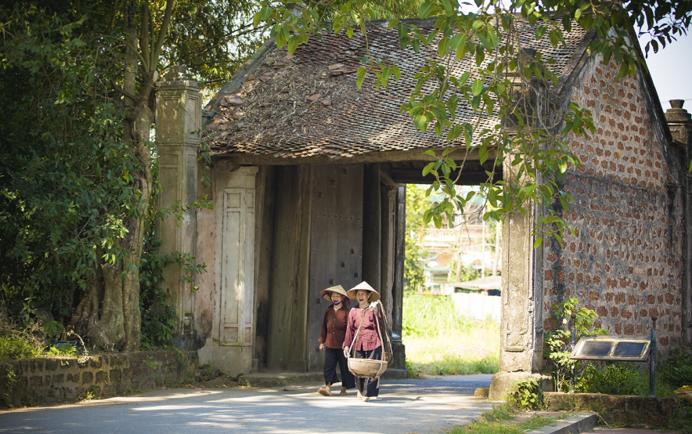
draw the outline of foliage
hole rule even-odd
[[[575,313],[574,325],[576,333],[575,342],[581,337],[587,335],[602,335],[607,334],[606,330],[599,328],[594,328],[594,323],[598,316],[594,311],[583,307],[579,308],[577,298],[568,298],[559,303],[553,304],[552,309],[558,325],[564,328],[545,332],[545,356],[551,364],[553,380],[556,391],[569,391],[569,377],[571,368],[575,368],[575,377],[581,377],[587,365],[570,359],[571,351],[571,342],[572,333],[569,328],[571,315]]]
[[[677,413],[673,418],[669,420],[668,425],[666,431],[673,431],[678,432],[681,434],[692,434],[692,424],[690,424],[690,420],[692,420],[692,403],[683,400],[679,400],[679,409]]]
[[[404,277],[405,291],[411,293],[417,292],[417,288],[424,283],[424,263],[427,253],[418,243],[424,234],[426,226],[422,218],[427,204],[421,187],[416,185],[407,185],[406,198],[406,223],[405,246]]]
[[[448,262],[450,270],[448,277],[448,282],[466,282],[475,280],[480,278],[481,276],[480,272],[471,265],[466,265],[461,268],[461,272],[458,278],[456,277],[457,271],[457,260],[453,259]]]
[[[599,393],[615,395],[633,395],[648,396],[649,390],[648,375],[643,378],[639,374],[638,370],[630,363],[621,363],[595,362],[587,365],[578,381],[575,382],[575,391],[579,393]]]
[[[155,82],[173,64],[186,62],[193,73],[214,86],[227,79],[267,36],[251,27],[251,15],[257,10],[255,1],[218,2],[214,0],[128,0],[116,2],[66,0],[59,2],[36,0],[26,2],[5,2],[0,8],[0,104],[7,115],[0,129],[0,298],[5,299],[12,316],[30,326],[44,310],[59,323],[101,328],[93,336],[108,336],[101,343],[111,348],[136,348],[139,344],[139,309],[146,309],[144,318],[147,336],[154,335],[160,342],[172,326],[165,305],[157,301],[158,308],[147,305],[162,298],[149,285],[141,302],[139,281],[151,282],[150,276],[139,276],[144,239],[151,235],[142,233],[144,219],[164,217],[152,209],[157,156],[149,133],[155,101]],[[118,286],[117,280],[106,278],[102,269],[117,276],[131,306],[113,307],[113,315],[100,308],[103,282]],[[188,279],[202,268],[189,256],[178,255],[169,259],[185,267],[184,278]],[[116,333],[118,318],[126,314],[127,330]],[[191,206],[209,206],[201,202]]]
[[[85,289],[94,264],[100,256],[112,258],[114,241],[125,234],[122,218],[134,204],[135,192],[128,175],[137,169],[137,161],[122,143],[122,115],[105,94],[95,92],[94,87],[109,78],[109,72],[100,67],[95,53],[86,50],[84,41],[73,36],[81,26],[64,15],[50,16],[34,8],[17,6],[14,11],[0,10],[5,31],[16,35],[16,39],[4,40],[0,73],[0,103],[10,115],[0,126],[0,240],[3,258],[0,262],[0,292],[14,316],[31,325],[39,308],[52,312],[62,322],[70,317],[75,290]]]
[[[445,296],[406,295],[404,299],[403,328],[403,337],[406,348],[407,369],[415,376],[424,375],[461,375],[498,372],[499,367],[499,324],[488,321],[484,322],[471,321],[456,314],[451,299]]]
[[[687,385],[692,385],[692,354],[687,350],[680,346],[671,351],[669,356],[660,366],[658,370],[661,380],[677,388]]]
[[[543,394],[539,382],[535,379],[528,378],[517,382],[508,394],[507,399],[513,406],[523,410],[537,410],[543,406]]]
[[[455,332],[466,332],[473,327],[473,323],[460,316],[455,309],[450,296],[407,295],[404,298],[403,306],[402,325],[403,336],[418,337],[431,337],[441,335],[448,335]]]
[[[450,432],[453,434],[520,434],[538,429],[554,422],[560,417],[544,417],[535,415],[519,423],[513,421],[517,411],[508,404],[500,404],[502,405],[493,406],[492,410],[486,410],[482,412],[479,419],[470,424],[455,428]]]
[[[542,0],[531,2],[523,0],[476,0],[474,12],[464,13],[458,0],[428,0],[419,7],[419,18],[435,18],[435,30],[428,34],[396,13],[386,14],[388,28],[397,28],[401,49],[411,46],[417,54],[422,46],[429,46],[424,65],[416,76],[417,85],[409,101],[401,106],[401,112],[409,114],[417,129],[424,133],[429,129],[450,142],[450,149],[425,152],[438,160],[426,165],[422,175],[432,173],[437,179],[425,194],[430,197],[441,191],[442,199],[434,202],[424,216],[425,223],[432,221],[439,228],[445,215],[450,222],[453,211],[461,212],[477,192],[459,195],[454,185],[471,154],[483,164],[494,154],[494,164],[479,192],[491,205],[484,215],[485,219],[501,220],[514,211],[524,213],[535,203],[541,205],[542,214],[537,217],[534,245],[539,246],[545,237],[552,236],[560,242],[568,223],[562,216],[573,199],[561,187],[561,180],[568,168],[581,164],[568,147],[568,135],[587,136],[595,131],[591,113],[572,101],[567,112],[537,113],[531,96],[545,94],[549,102],[559,105],[557,95],[551,95],[558,78],[551,65],[555,60],[525,50],[517,31],[519,23],[533,26],[536,40],[547,40],[554,49],[564,43],[566,35],[578,27],[594,31],[598,37],[588,47],[590,54],[601,54],[606,65],[613,59],[619,66],[618,78],[635,73],[637,66],[644,66],[636,45],[631,43],[634,23],[644,26],[656,40],[651,43],[655,50],[689,28],[692,11],[691,3],[679,0],[669,4],[655,0],[635,0],[630,2]],[[349,38],[357,33],[368,41],[367,26],[377,14],[367,0],[340,1],[326,0],[310,2],[300,16],[291,15],[296,0],[263,1],[261,10],[254,16],[255,24],[268,23],[279,47],[287,45],[290,54],[312,34],[326,28],[336,33],[345,30]],[[369,73],[376,89],[387,86],[390,79],[399,79],[402,72],[394,59],[374,57],[368,49],[357,72],[357,87],[361,87]],[[451,61],[468,57],[475,60],[476,68],[459,76],[452,75]],[[491,128],[478,128],[479,122],[487,115],[495,115],[503,121]],[[457,119],[457,107],[471,107],[475,112],[473,118]],[[463,146],[463,158],[461,162],[450,157],[456,146]],[[505,166],[503,181],[494,181],[496,167]]]

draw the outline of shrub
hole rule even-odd
[[[598,393],[614,395],[635,395],[646,396],[649,392],[649,382],[648,373],[630,363],[605,362],[589,363],[584,370],[583,375],[575,383],[575,391],[579,393]]]
[[[678,347],[673,350],[668,358],[662,364],[659,369],[659,373],[661,380],[677,388],[687,385],[692,385],[692,354],[688,353],[683,347]]]
[[[508,395],[508,401],[511,405],[524,410],[535,410],[541,408],[543,405],[543,394],[539,383],[537,380],[529,378],[518,382]]]

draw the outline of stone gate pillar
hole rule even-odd
[[[543,333],[542,328],[542,305],[541,278],[542,248],[534,249],[532,235],[538,210],[532,205],[527,205],[523,215],[518,209],[510,213],[503,226],[502,247],[502,286],[501,293],[502,313],[500,333],[500,361],[499,372],[493,376],[489,396],[490,400],[503,400],[515,383],[528,377],[541,381],[543,386],[548,378],[539,374],[542,362]],[[505,163],[503,174],[508,181],[514,176],[517,168]]]
[[[159,209],[177,211],[178,215],[172,214],[162,221],[157,223],[156,231],[161,242],[160,249],[161,255],[176,251],[194,257],[195,212],[192,210],[180,213],[181,208],[194,202],[197,197],[197,155],[200,144],[201,112],[202,96],[197,82],[190,77],[185,66],[176,66],[160,81],[157,96],[156,121],[156,141],[158,153],[159,175],[161,190],[158,200]],[[170,293],[169,304],[176,309],[177,317],[177,328],[173,338],[176,346],[190,349],[194,342],[194,306],[193,283],[182,280],[183,268],[174,262],[163,269],[164,286]]]

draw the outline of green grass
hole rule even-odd
[[[450,431],[451,434],[521,434],[531,430],[537,429],[558,420],[560,418],[548,418],[540,416],[534,416],[518,424],[512,422],[515,415],[515,412],[509,404],[503,404],[498,406],[494,406],[492,410],[484,411],[478,420],[468,425],[457,427]]]
[[[403,301],[403,340],[406,347],[406,355],[407,367],[412,377],[423,375],[460,375],[497,372],[499,368],[499,324],[489,321],[482,322],[467,319],[458,315],[455,311],[450,297],[437,296],[406,295]]]

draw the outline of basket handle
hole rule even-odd
[[[355,353],[357,346],[359,335],[362,325],[366,311],[367,310],[363,309],[363,313],[361,319],[358,329],[354,337],[353,341],[351,345],[350,351],[353,351],[353,356],[355,359]]]
[[[389,344],[390,353],[393,353],[393,349],[389,338],[389,334],[387,333],[388,327],[386,313],[384,312],[384,308],[381,302],[378,299],[375,303],[379,306],[382,316],[384,322],[385,330],[385,334],[387,341],[388,346]],[[376,326],[377,324],[378,334],[383,347],[381,354],[381,359],[384,363],[385,359],[385,354],[384,341],[382,337],[382,333],[381,333],[379,321],[375,317]],[[374,315],[374,310],[373,313]]]

